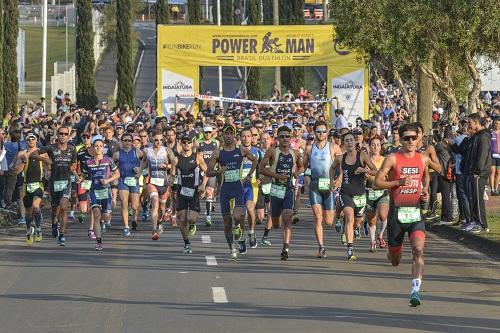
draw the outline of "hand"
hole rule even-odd
[[[109,180],[107,179],[101,179],[99,180],[102,185],[106,185],[109,184]]]
[[[421,196],[421,200],[424,202],[427,202],[429,200],[430,196],[427,190],[422,190]]]
[[[278,180],[282,182],[283,182],[287,181],[288,177],[288,175],[284,174],[278,174],[276,178]]]
[[[202,185],[201,184],[198,188],[198,192],[200,193],[200,198],[204,198],[205,194],[205,187]]]
[[[365,173],[366,169],[362,167],[358,167],[355,172],[355,174],[360,174]]]
[[[247,175],[243,180],[243,182],[249,184],[247,183],[251,183],[251,179],[250,175]]]
[[[410,186],[412,183],[411,177],[407,176],[404,177],[399,180],[399,186]]]
[[[220,175],[223,175],[225,173],[226,169],[226,167],[220,167],[219,172]]]
[[[167,168],[167,164],[163,163],[162,163],[157,166],[161,169],[166,169]]]

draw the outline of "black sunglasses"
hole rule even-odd
[[[415,135],[411,136],[404,136],[402,139],[405,141],[416,141],[418,137]]]

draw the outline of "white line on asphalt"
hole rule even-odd
[[[212,287],[212,290],[214,303],[228,303],[228,301],[224,287]]]
[[[218,265],[215,256],[205,256],[207,265],[210,266],[214,266]]]
[[[202,243],[206,244],[211,243],[211,236],[209,235],[202,235]]]
[[[179,274],[186,274],[189,272],[185,271],[180,271]]]

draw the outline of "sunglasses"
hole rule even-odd
[[[327,130],[316,130],[315,132],[318,134],[326,134],[327,132]]]
[[[184,144],[191,144],[192,142],[188,140],[181,140],[181,143]]]
[[[405,141],[416,141],[418,137],[415,135],[411,136],[404,136],[402,139]]]
[[[259,134],[252,134],[253,137],[259,137]]]
[[[82,138],[85,139],[90,139],[90,136],[88,135],[83,135]]]
[[[279,138],[282,139],[288,139],[292,137],[289,135],[280,135]]]
[[[154,139],[154,142],[160,142],[163,140],[161,139]]]
[[[65,136],[69,136],[69,132],[58,132],[58,135]]]
[[[132,142],[132,140],[130,139],[124,139],[121,141],[126,142]]]

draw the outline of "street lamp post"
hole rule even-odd
[[[221,98],[218,105],[222,107],[223,103],[222,102],[223,91],[222,82],[222,66],[219,66],[218,69],[218,77],[219,97],[221,97]],[[217,25],[220,26],[221,26],[221,15],[220,0],[217,0]]]
[[[45,98],[46,96],[46,75],[47,69],[46,65],[47,59],[47,12],[48,0],[44,0],[43,11],[43,21],[42,19],[43,26],[42,47],[42,92],[41,97]]]

